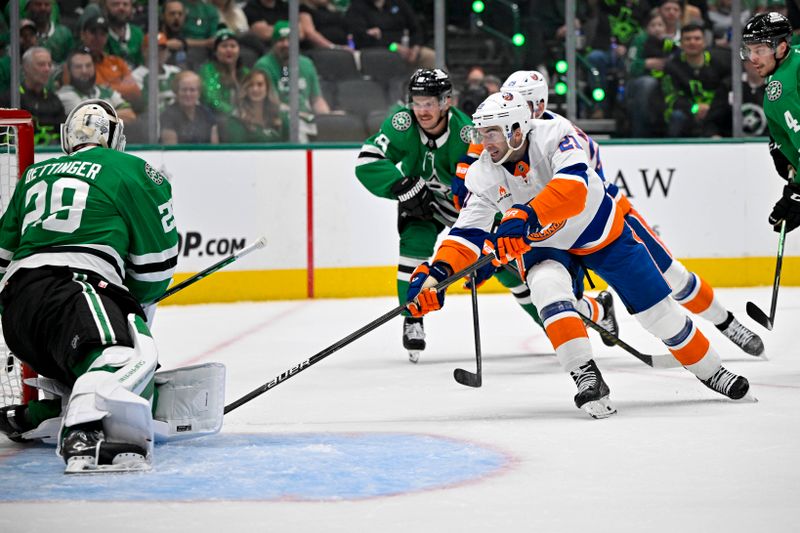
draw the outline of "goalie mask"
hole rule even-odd
[[[501,88],[501,91],[508,92],[516,92],[523,96],[523,98],[533,106],[533,110],[534,116],[538,111],[538,103],[544,102],[543,110],[547,109],[548,97],[548,84],[544,75],[537,71],[527,71],[521,70],[513,73],[506,79]]]
[[[125,137],[123,131],[123,122],[118,116],[114,108],[107,101],[99,99],[91,99],[82,102],[72,110],[61,127],[61,146],[64,153],[68,155],[74,152],[79,146],[94,144],[120,151],[124,151],[125,143]]]
[[[499,127],[504,136],[508,151],[500,160],[492,163],[499,165],[505,162],[511,152],[522,147],[532,126],[531,112],[527,102],[523,96],[515,92],[499,92],[489,96],[486,100],[477,107],[476,111],[472,116],[474,126],[471,131],[472,143],[483,144],[485,133],[478,130],[494,127]],[[511,146],[514,133],[517,129],[521,130],[522,140],[518,146]]]

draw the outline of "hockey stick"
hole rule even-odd
[[[266,238],[261,236],[256,242],[225,258],[179,283],[171,287],[162,295],[152,303],[157,303],[204,278],[245,256],[255,250],[266,247]]]
[[[473,321],[476,361],[477,369],[476,374],[460,368],[454,369],[454,379],[459,383],[466,386],[478,388],[482,386],[482,372],[480,332],[477,295],[477,281],[474,271],[471,277],[471,296],[473,315]]]
[[[652,355],[643,353],[632,347],[617,336],[604,328],[576,309],[575,312],[579,315],[586,325],[598,332],[604,338],[610,342],[626,351],[644,363],[651,367],[661,369],[676,368],[682,366],[680,362],[676,360],[672,354],[664,354]],[[510,271],[516,271],[512,267],[507,264],[503,266]]]
[[[776,263],[770,312],[769,318],[758,306],[748,300],[746,306],[747,314],[754,320],[770,331],[773,329],[781,274],[786,228],[786,221],[782,220],[781,226]]]
[[[256,389],[225,406],[224,413],[226,414],[275,387],[286,380],[319,362],[330,355],[401,314],[406,308],[406,303],[393,309],[354,332],[307,359],[295,365]],[[434,289],[441,290],[489,263],[494,259],[494,255],[490,254],[482,257],[472,264],[435,285]]]

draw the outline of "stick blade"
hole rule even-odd
[[[746,305],[746,311],[749,317],[761,325],[766,329],[770,331],[773,329],[773,324],[769,317],[757,306],[753,303],[748,301]]]
[[[481,387],[482,383],[482,379],[480,375],[465,370],[460,368],[456,368],[453,373],[455,380],[460,384],[470,387],[477,388]]]

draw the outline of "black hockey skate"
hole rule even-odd
[[[722,333],[749,355],[760,356],[764,353],[764,346],[760,337],[755,333],[743,325],[729,312],[728,319],[723,324],[716,326]]]
[[[149,470],[150,466],[147,456],[147,451],[139,446],[128,443],[111,443],[106,441],[104,433],[99,423],[77,425],[68,429],[61,446],[61,453],[66,463],[65,474],[82,473],[119,472]]]
[[[610,390],[603,378],[598,368],[593,360],[589,361],[570,373],[578,388],[578,393],[574,396],[575,405],[579,408],[584,410],[592,417],[597,419],[609,417],[617,412],[609,400]]]
[[[612,294],[607,291],[602,291],[596,296],[596,300],[602,305],[604,312],[604,316],[602,320],[598,321],[598,325],[602,327],[607,331],[615,336],[619,336],[619,330],[618,323],[616,319]],[[607,346],[615,346],[614,340],[608,339],[605,335],[601,335],[602,342]]]
[[[420,352],[424,350],[426,346],[423,322],[422,318],[418,318],[406,317],[404,321],[403,332],[403,346],[408,350],[409,360],[414,363],[418,362]]]
[[[27,416],[27,405],[10,405],[8,406],[0,407],[0,431],[4,434],[11,440],[15,442],[22,443],[30,442],[30,439],[23,438],[22,434],[29,430],[34,429],[28,421]]]
[[[740,400],[744,398],[748,395],[749,387],[749,382],[745,377],[737,375],[720,366],[720,368],[708,379],[700,381],[709,388],[733,400]]]

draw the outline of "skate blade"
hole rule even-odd
[[[753,396],[749,390],[743,397],[739,399],[734,401],[741,403],[758,403],[759,400],[754,395]]]
[[[609,397],[605,397],[598,400],[588,402],[580,407],[594,419],[602,419],[607,418],[617,413],[616,409],[611,403]]]
[[[112,473],[143,472],[151,470],[151,464],[139,455],[133,457],[115,458],[115,463],[108,465],[96,465],[94,457],[74,457],[67,463],[64,474],[89,474]]]
[[[418,362],[421,351],[413,350],[409,350],[408,353],[409,361],[413,363],[417,363]]]

